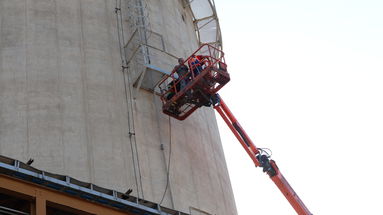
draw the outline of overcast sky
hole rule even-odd
[[[231,82],[221,91],[221,95],[257,146],[270,148],[273,152],[273,158],[286,178],[313,214],[383,214],[383,77],[383,1],[322,0],[318,1],[300,0],[215,0],[223,36],[223,44],[229,71],[232,78]],[[262,214],[271,215],[296,214],[278,189],[260,168],[256,168],[226,125],[219,118],[219,125],[239,215]]]

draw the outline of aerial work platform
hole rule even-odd
[[[220,50],[208,44],[204,44],[185,60],[179,58],[179,65],[175,67],[170,75],[160,82],[161,98],[163,105],[163,112],[166,114],[179,120],[184,120],[197,109],[202,106],[212,106],[217,111],[243,147],[255,165],[262,168],[264,172],[268,174],[270,178],[289,202],[290,204],[299,215],[312,215],[312,214],[287,181],[280,171],[276,163],[264,149],[256,147],[255,145],[225,103],[217,93],[220,89],[230,81],[230,77],[228,73],[224,57],[224,53]]]
[[[189,57],[184,61],[184,65],[187,65],[189,69],[187,73],[181,76],[177,74],[177,70],[180,65],[176,66],[173,70],[170,75],[165,78],[158,84],[161,92],[161,99],[163,103],[163,112],[179,120],[183,120],[200,107],[205,106],[210,106],[216,98],[214,95],[225,85],[230,81],[230,77],[227,71],[224,57],[224,53],[220,50],[208,44],[204,44]],[[198,58],[198,63],[193,63],[193,58]]]

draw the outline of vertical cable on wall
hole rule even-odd
[[[116,5],[115,10],[117,22],[118,40],[119,44],[122,67],[125,96],[127,107],[128,128],[128,132],[130,141],[130,145],[132,154],[132,159],[135,179],[136,189],[138,198],[144,198],[144,196],[140,166],[137,143],[135,133],[134,113],[132,95],[130,76],[128,72],[127,59],[127,55],[126,51],[124,47],[125,43],[124,31],[123,26],[123,16],[121,11],[122,9],[121,5],[122,0],[116,0]]]
[[[161,205],[162,204],[168,189],[170,193],[169,185],[170,187],[170,170],[172,150],[172,143],[171,122],[171,118],[169,115],[169,122],[168,120],[169,126],[169,150],[168,161],[166,171],[166,184],[163,195],[160,201],[159,205]],[[172,199],[171,198],[173,206],[174,208],[174,204]],[[171,194],[170,195],[171,197]]]
[[[158,96],[157,98],[155,94],[153,94],[153,101],[155,109],[155,111],[157,119],[157,126],[159,133],[160,140],[161,146],[160,144],[161,149],[163,152],[165,166],[166,174],[166,184],[161,198],[159,202],[159,205],[163,205],[162,204],[165,198],[167,192],[169,192],[171,204],[172,208],[174,208],[174,203],[173,196],[171,191],[170,180],[171,156],[172,158],[172,129],[171,118],[172,117],[168,116],[168,120],[169,140],[169,148],[168,157],[166,157],[165,148],[161,137],[160,116],[158,111],[159,109],[161,114],[161,110],[158,106],[156,101],[158,101]],[[168,158],[168,160],[166,163],[166,158]],[[151,75],[149,78],[152,79]]]

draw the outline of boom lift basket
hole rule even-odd
[[[179,67],[175,67],[170,75],[160,82],[159,86],[161,93],[161,99],[163,103],[163,112],[166,114],[179,120],[183,120],[200,107],[213,105],[214,109],[218,112],[255,164],[258,167],[262,167],[286,198],[299,215],[312,215],[311,213],[281,173],[274,160],[270,160],[270,155],[264,153],[264,150],[256,147],[225,103],[217,93],[226,83],[230,81],[230,77],[227,71],[224,57],[224,53],[220,50],[208,44],[204,44],[186,60],[188,67],[188,72],[179,78],[176,72]],[[186,73],[183,69],[181,73]]]
[[[188,72],[180,78],[176,72],[177,66],[174,68],[170,75],[165,77],[159,84],[161,100],[163,104],[163,112],[168,115],[180,120],[184,120],[197,109],[202,106],[210,106],[212,103],[212,98],[224,85],[230,81],[230,77],[227,68],[224,57],[224,53],[220,50],[209,44],[203,44],[200,48],[195,51],[192,55],[185,60],[184,64],[188,66]],[[198,59],[197,63],[193,60],[197,58]]]

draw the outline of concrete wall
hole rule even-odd
[[[195,207],[213,214],[237,214],[213,109],[203,108],[184,121],[173,120],[161,113],[161,105],[158,97],[147,91],[140,90],[135,99],[126,94],[121,64],[116,25],[115,8],[115,0],[0,0],[0,154],[24,161],[34,157],[33,166],[52,172],[67,175],[105,187],[122,191],[132,188],[134,194],[159,203],[166,187],[169,149],[171,144],[170,170],[168,191],[165,196],[163,204],[189,213],[189,207]],[[175,0],[160,1],[156,0],[148,0],[152,30],[163,34],[167,50],[179,56],[186,57],[197,45],[189,11],[182,7],[181,1]],[[135,138],[128,133],[134,122]],[[135,71],[128,71],[132,76]],[[186,19],[181,18],[182,13]]]

